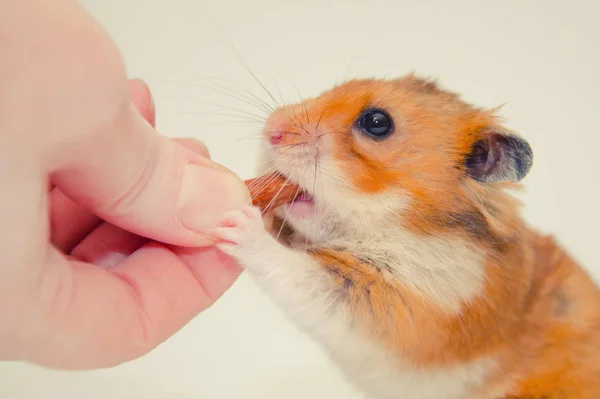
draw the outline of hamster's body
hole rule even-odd
[[[600,292],[580,266],[549,237],[543,237],[520,220],[517,203],[505,192],[526,175],[532,164],[532,152],[526,141],[500,126],[493,112],[476,109],[430,82],[409,76],[395,80],[358,80],[345,83],[303,103],[279,109],[271,115],[265,127],[264,172],[276,170],[303,189],[300,198],[275,210],[275,223],[270,233],[265,230],[259,210],[251,208],[229,214],[219,234],[224,241],[218,246],[235,258],[296,324],[322,344],[353,383],[374,399],[600,398]]]

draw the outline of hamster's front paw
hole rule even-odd
[[[260,261],[269,256],[270,251],[277,250],[279,245],[266,229],[262,217],[261,212],[258,208],[250,206],[246,206],[239,210],[233,211],[226,214],[221,224],[223,226],[217,230],[218,237],[223,241],[217,244],[218,248],[225,253],[238,261],[242,267],[247,267]]]

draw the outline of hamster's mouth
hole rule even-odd
[[[308,193],[303,191],[292,200],[286,205],[288,212],[295,216],[303,218],[308,217],[314,214],[315,210],[315,206],[314,197]]]
[[[303,191],[299,193],[299,195],[294,198],[290,203],[314,203],[314,197],[306,192]]]
[[[276,171],[281,181],[270,191],[274,191],[274,197],[271,203],[275,208],[280,207],[288,214],[301,218],[309,217],[315,213],[315,200],[313,195],[296,183],[287,175],[278,171]],[[280,200],[276,199],[280,196]],[[280,188],[277,189],[278,184]]]

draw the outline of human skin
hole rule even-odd
[[[155,111],[148,87],[139,80],[128,80],[122,57],[100,25],[73,0],[0,0],[0,182],[2,189],[0,199],[0,323],[0,359],[29,361],[51,368],[82,369],[109,367],[140,357],[173,335],[195,316],[215,302],[240,274],[236,263],[215,249],[212,233],[223,214],[251,202],[244,182],[211,159],[203,143],[187,139],[169,139],[154,129]]]

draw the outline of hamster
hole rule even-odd
[[[541,235],[520,218],[519,204],[507,191],[519,186],[534,164],[532,148],[524,138],[502,126],[496,110],[480,109],[463,101],[459,95],[440,87],[436,82],[410,75],[390,80],[362,79],[346,82],[301,103],[284,106],[273,112],[264,125],[261,176],[282,175],[287,186],[296,185],[296,193],[280,204],[264,215],[259,208],[250,206],[227,214],[218,230],[218,247],[244,267],[293,323],[319,343],[356,387],[373,399],[600,398],[600,292],[588,274],[553,237]],[[272,192],[281,179],[262,177],[250,184],[256,193],[266,186]]]

